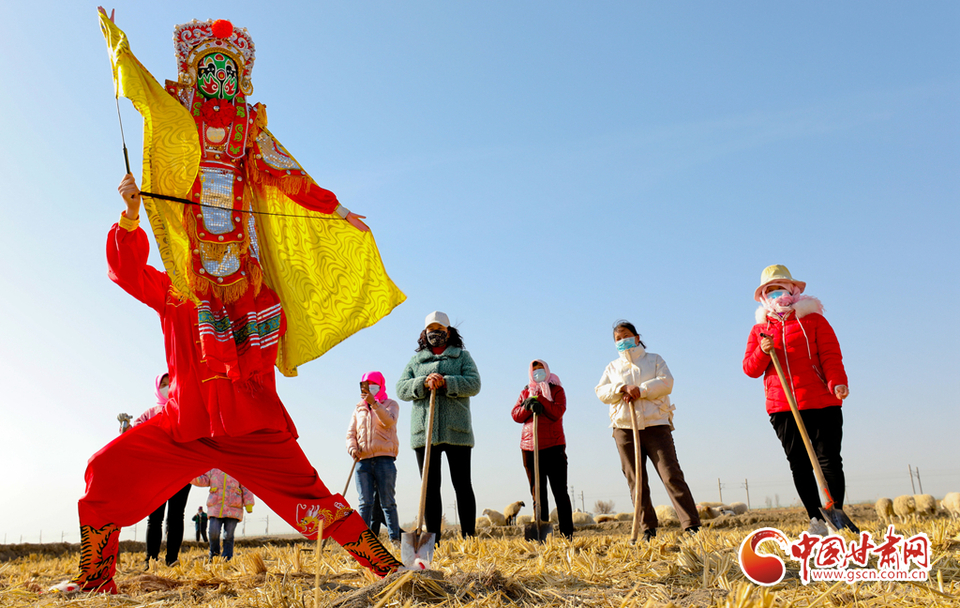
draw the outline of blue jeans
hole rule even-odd
[[[380,456],[361,460],[357,463],[356,476],[356,483],[359,496],[359,511],[362,518],[368,527],[372,526],[375,508],[374,499],[375,490],[379,495],[379,500],[384,516],[390,539],[396,541],[400,540],[400,531],[398,515],[395,499],[395,488],[397,472],[394,457]]]
[[[220,540],[221,526],[224,532],[223,547],[223,556],[226,560],[230,560],[233,556],[234,538],[234,533],[239,520],[232,518],[209,517],[209,552],[211,559],[220,555]]]

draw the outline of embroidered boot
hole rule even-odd
[[[88,525],[81,525],[80,573],[72,579],[50,588],[49,592],[58,592],[66,594],[81,592],[118,593],[113,577],[115,573],[119,545],[118,540],[120,528],[113,524],[107,524],[98,529]]]
[[[378,576],[382,578],[395,571],[403,565],[398,561],[370,530],[364,530],[355,542],[343,543],[343,548],[349,553],[362,565]]]

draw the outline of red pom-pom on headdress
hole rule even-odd
[[[215,21],[214,21],[211,27],[212,33],[215,37],[222,39],[228,38],[233,32],[233,26],[231,22],[227,20],[220,19]]]

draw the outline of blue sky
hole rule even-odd
[[[139,60],[160,80],[176,78],[171,36],[174,25],[193,19],[226,18],[249,29],[257,48],[252,101],[267,104],[271,130],[319,182],[351,209],[368,216],[389,273],[409,298],[389,316],[280,382],[280,394],[300,429],[301,444],[327,485],[340,492],[350,465],[342,443],[361,374],[374,368],[385,373],[389,393],[413,350],[426,313],[440,308],[459,326],[484,382],[472,404],[476,438],[473,475],[480,511],[526,497],[517,426],[509,417],[531,358],[544,358],[564,382],[570,403],[566,421],[571,484],[589,511],[599,498],[630,509],[604,406],[592,394],[605,364],[616,356],[609,329],[616,318],[630,318],[673,371],[677,451],[695,499],[717,500],[719,477],[725,500],[745,500],[744,479],[754,507],[778,496],[783,505],[796,501],[786,461],[764,413],[761,383],[742,374],[741,361],[755,306],[751,296],[765,265],[783,263],[823,302],[843,348],[852,394],[844,406],[844,450],[850,502],[911,492],[907,466],[919,467],[924,490],[938,496],[960,489],[960,464],[945,455],[960,425],[957,299],[960,100],[960,7],[951,2],[668,3],[532,2],[202,3],[118,3],[117,18]],[[0,530],[9,540],[78,540],[75,500],[82,494],[85,460],[115,435],[119,411],[137,415],[153,403],[152,381],[165,362],[157,317],[105,278],[104,237],[123,207],[114,190],[124,170],[109,66],[94,7],[43,1],[29,4],[5,2],[0,32],[0,112],[4,145],[0,150],[3,339],[0,343],[0,458],[11,465],[0,483]],[[409,439],[409,405],[401,402],[398,498],[402,521],[414,519],[419,483]],[[140,120],[128,100],[120,103],[134,173],[139,175]],[[268,511],[260,506],[246,533],[262,531]],[[444,481],[444,510],[454,518],[452,487]],[[651,483],[655,504],[667,502],[661,483]],[[187,510],[195,511],[204,494],[194,489]],[[270,532],[286,529],[271,515]]]

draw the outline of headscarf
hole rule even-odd
[[[162,374],[157,376],[155,380],[155,394],[157,398],[157,405],[162,407],[166,404],[169,399],[169,388],[168,389],[168,395],[166,398],[161,394],[160,389],[161,382],[164,377],[168,377],[169,381],[169,374],[165,372]]]
[[[385,380],[383,375],[378,371],[371,371],[363,375],[361,381],[366,381],[370,383],[378,384],[380,388],[379,392],[374,397],[377,402],[383,402],[388,399],[388,396],[385,389]]]
[[[551,373],[549,367],[545,361],[541,360],[535,360],[530,363],[528,370],[529,382],[528,387],[530,396],[542,395],[548,400],[553,401],[550,385],[562,386],[560,379],[556,375]],[[545,381],[539,383],[533,380],[533,375],[534,369],[533,364],[538,362],[542,365],[547,376]]]

